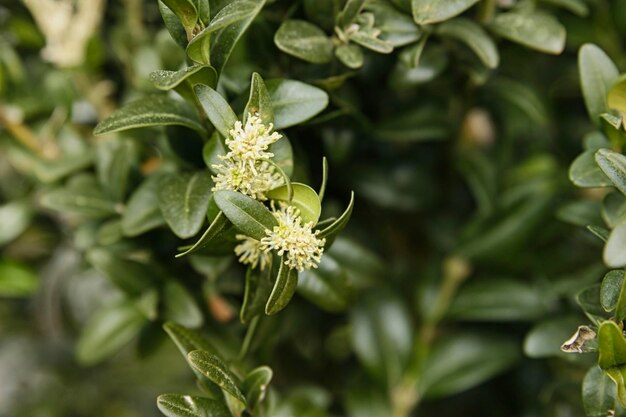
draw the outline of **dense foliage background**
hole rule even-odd
[[[623,390],[626,344],[620,330],[626,311],[626,291],[622,299],[624,190],[624,85],[617,73],[626,67],[626,2],[618,0],[345,1],[337,0],[216,1],[96,0],[4,0],[0,10],[0,416],[144,416],[164,414],[175,416],[492,416],[605,416],[616,407],[616,383]],[[218,92],[239,117],[249,103],[249,91],[271,95],[276,126],[291,144],[277,161],[293,179],[320,190],[328,166],[321,218],[340,217],[355,192],[351,221],[324,254],[321,267],[300,273],[297,293],[283,310],[270,316],[263,311],[274,277],[256,276],[234,260],[232,237],[182,258],[174,256],[200,238],[221,209],[210,205],[210,169],[222,130],[196,84]],[[167,208],[186,197],[183,190],[205,202],[198,218],[183,220]],[[564,353],[559,347],[583,324],[594,334],[574,347],[588,353]],[[199,395],[213,400],[159,397],[163,393]],[[211,352],[219,363],[208,363],[198,350]]]

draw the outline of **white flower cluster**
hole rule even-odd
[[[230,137],[225,140],[230,151],[225,155],[220,155],[221,164],[216,164],[211,167],[218,173],[213,178],[214,184],[213,191],[222,190],[231,190],[240,192],[258,200],[265,200],[267,191],[282,185],[283,179],[275,170],[273,165],[266,161],[275,155],[268,151],[270,145],[282,137],[278,132],[272,132],[273,125],[265,126],[257,115],[249,114],[244,126],[240,120],[236,122],[234,128],[229,131]]]
[[[267,235],[259,241],[244,235],[236,235],[242,242],[235,248],[235,252],[239,257],[240,262],[251,265],[254,269],[258,264],[262,270],[268,265],[271,259],[271,250],[276,250],[279,256],[284,256],[286,265],[301,272],[306,269],[317,268],[324,250],[325,238],[318,238],[319,231],[313,231],[313,222],[303,223],[298,209],[292,206],[284,205],[278,210],[274,210],[273,213],[279,224],[271,230],[266,230]]]

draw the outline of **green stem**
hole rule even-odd
[[[260,319],[260,315],[253,317],[250,323],[246,332],[241,348],[240,352],[238,356],[239,361],[243,360],[249,351],[258,323]]]
[[[494,17],[497,4],[497,0],[483,0],[480,8],[478,14],[478,19],[481,23],[486,24],[490,23]]]

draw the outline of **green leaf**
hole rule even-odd
[[[293,206],[299,210],[304,223],[313,223],[313,225],[317,224],[321,211],[321,203],[318,195],[310,186],[300,183],[291,183],[293,190],[293,197],[290,202],[289,198],[288,187],[284,185],[268,192],[267,196],[269,199],[281,201]]]
[[[612,270],[607,273],[602,280],[601,289],[601,304],[605,311],[610,312],[615,309],[621,296],[621,292],[624,279],[624,270]],[[626,302],[626,298],[622,303]],[[622,304],[622,309],[625,307]]]
[[[224,214],[220,211],[213,221],[197,242],[193,244],[190,248],[181,253],[177,254],[176,257],[181,257],[200,250],[211,244],[214,240],[221,236],[222,233],[227,230],[230,223]]]
[[[393,46],[385,41],[375,36],[377,34],[366,31],[357,31],[350,34],[349,37],[350,41],[354,42],[366,48],[378,53],[385,54],[390,54],[393,50]]]
[[[157,405],[160,411],[167,417],[231,417],[230,411],[222,401],[195,396],[175,394],[162,394],[157,399]]]
[[[245,324],[249,323],[252,319],[260,314],[264,313],[265,306],[273,288],[270,278],[272,276],[272,269],[278,269],[281,265],[275,265],[279,262],[277,257],[276,262],[272,262],[271,267],[267,267],[262,271],[257,268],[248,268],[245,279],[244,300],[240,312],[240,321]]]
[[[289,268],[283,261],[282,256],[280,259],[280,264],[272,291],[265,307],[265,313],[268,315],[272,315],[277,313],[286,307],[296,290],[298,282],[298,271]]]
[[[263,401],[267,392],[267,388],[273,376],[272,370],[267,366],[261,366],[248,373],[242,384],[242,389],[246,397],[249,408],[253,410],[257,407],[259,403]]]
[[[397,296],[379,292],[363,299],[359,305],[353,309],[350,320],[352,329],[351,335],[353,348],[366,370],[378,379],[393,384],[399,381],[411,354],[413,339],[413,328],[407,308]]]
[[[252,76],[249,99],[244,110],[244,122],[246,121],[249,114],[258,115],[264,125],[268,126],[274,122],[274,116],[272,100],[263,80],[259,74],[255,72]]]
[[[24,232],[31,222],[33,215],[33,210],[30,204],[26,201],[14,200],[0,206],[0,245],[3,245],[12,241]]]
[[[110,216],[116,213],[116,207],[114,202],[109,200],[101,190],[94,177],[88,174],[81,174],[71,178],[65,187],[47,192],[42,196],[40,201],[42,206],[59,212],[76,214],[91,218],[102,218]]]
[[[361,11],[365,3],[365,0],[347,0],[343,9],[337,16],[337,21],[338,25],[345,28],[354,21]]]
[[[597,326],[608,316],[604,310],[600,303],[601,293],[601,285],[597,284],[584,289],[578,292],[576,296],[576,301],[590,320]]]
[[[626,156],[623,155],[608,149],[599,149],[595,154],[595,160],[600,168],[611,181],[615,187],[625,195],[626,195]]]
[[[325,248],[330,246],[340,231],[344,229],[348,223],[351,217],[354,206],[354,192],[351,193],[350,201],[346,209],[338,219],[334,222],[325,228],[320,231],[319,238],[325,238],[326,240]]]
[[[109,251],[101,248],[94,248],[88,252],[86,258],[96,269],[103,273],[119,288],[130,295],[137,296],[141,294],[146,290],[154,286],[156,282],[160,279],[160,274],[156,267],[150,264],[145,264],[132,260],[124,259]]]
[[[277,221],[272,213],[261,203],[243,194],[234,191],[224,190],[214,192],[214,199],[217,205],[227,218],[243,233],[259,241],[266,236],[266,230],[272,230],[274,226],[278,225]]]
[[[502,37],[509,40],[538,51],[550,54],[560,54],[565,47],[566,31],[561,23],[550,15],[538,12],[521,12],[513,11],[497,15],[490,26],[491,30]]]
[[[611,60],[600,48],[593,44],[585,44],[579,49],[578,60],[578,64],[580,75],[580,82],[587,109],[591,120],[598,126],[600,125],[600,114],[608,112],[607,96],[610,88],[618,78],[619,73],[617,68]]]
[[[258,12],[258,3],[254,1],[240,0],[228,4],[221,9],[207,27],[193,38],[190,42],[187,48],[187,54],[193,60],[200,63],[209,64],[211,61],[211,38],[212,34],[225,29],[230,26],[255,16]]]
[[[346,44],[342,44],[336,47],[334,51],[336,56],[343,64],[352,69],[357,69],[363,66],[364,60],[364,56],[360,46],[351,43]]]
[[[179,19],[174,12],[165,5],[162,0],[159,0],[158,3],[159,10],[168,31],[174,40],[180,47],[185,48],[187,45],[187,36],[186,31]]]
[[[193,100],[193,86],[197,84],[203,84],[215,89],[217,82],[217,74],[214,68],[208,65],[195,65],[176,71],[158,70],[150,74],[150,79],[158,90],[168,91],[173,89],[189,101]]]
[[[290,142],[284,133],[282,138],[270,145],[269,150],[275,155],[271,158],[274,162],[279,167],[280,167],[287,176],[291,176],[294,170],[293,149]]]
[[[478,2],[478,0],[412,0],[411,5],[413,17],[416,23],[420,25],[440,22],[447,20],[460,14]]]
[[[211,24],[225,21],[230,19],[222,18],[220,12],[224,15],[233,13],[237,14],[243,11],[247,11],[244,18],[215,31],[211,37],[211,47],[210,51],[211,63],[220,75],[221,74],[227,61],[240,38],[264,6],[266,0],[234,0],[221,10],[215,17]],[[252,8],[253,3],[255,7]]]
[[[592,366],[584,377],[582,384],[582,398],[585,414],[589,417],[607,417],[611,411],[615,411],[616,395],[616,386],[602,369],[597,366]]]
[[[322,258],[318,268],[302,271],[299,275],[297,291],[302,296],[323,309],[332,312],[337,312],[344,311],[348,306],[351,293],[348,276],[338,261],[334,259],[330,253],[325,253]]]
[[[120,109],[116,110],[106,119],[100,122],[94,129],[94,134],[98,135],[138,128],[154,126],[173,125],[179,125],[187,127],[196,131],[201,134],[205,134],[205,130],[195,110],[186,102],[163,95],[152,95],[129,103]]]
[[[198,13],[194,3],[190,0],[161,0],[179,19],[188,34],[188,38],[191,38],[193,32],[196,26],[198,18]]]
[[[623,335],[621,330],[615,322],[611,321],[605,321],[600,324],[598,331],[598,347],[599,353],[598,364],[600,368],[605,369],[626,364],[626,340]]]
[[[520,358],[517,342],[514,340],[472,333],[473,334],[457,334],[453,337],[439,340],[434,344],[424,366],[420,388],[426,398],[440,398],[461,392],[480,384],[514,365]]]
[[[609,108],[617,110],[623,114],[626,113],[626,76],[620,76],[610,89],[608,93],[607,99],[607,103]]]
[[[609,377],[617,386],[617,398],[619,402],[622,407],[626,407],[626,366],[619,366],[604,370]]]
[[[205,113],[213,125],[220,133],[223,137],[228,138],[230,135],[230,131],[234,126],[238,119],[234,112],[224,98],[216,91],[205,85],[195,85],[194,90]]]
[[[602,224],[603,220],[600,211],[602,207],[600,202],[592,200],[581,200],[572,202],[560,207],[557,212],[557,216],[559,220],[582,227],[592,224]]]
[[[322,29],[304,20],[286,20],[281,25],[275,35],[274,40],[277,47],[284,52],[308,62],[315,64],[323,64],[332,61],[332,51],[333,47],[330,38],[326,35]]]
[[[165,220],[173,232],[180,238],[188,238],[197,234],[204,223],[211,194],[211,189],[213,185],[210,172],[206,171],[201,171],[194,173],[174,173],[165,175],[159,183],[158,198],[160,210]]]
[[[124,346],[137,335],[146,322],[144,315],[140,312],[134,304],[128,301],[123,301],[104,307],[97,311],[86,323],[76,345],[76,357],[79,363],[86,365],[93,365],[112,355]]]
[[[381,31],[380,39],[395,47],[408,45],[418,40],[422,34],[420,27],[415,24],[412,18],[408,15],[399,11],[384,0],[370,0],[366,2],[365,9],[375,15],[375,28]]]
[[[163,296],[164,306],[163,317],[167,320],[177,323],[189,328],[196,328],[202,325],[204,319],[201,311],[192,296],[186,288],[177,282],[173,281],[167,281],[163,290]]]
[[[279,130],[296,125],[308,120],[325,109],[328,104],[329,99],[326,92],[318,88],[299,81],[286,79],[266,80],[266,85],[271,98],[274,114],[274,129]]]
[[[448,317],[461,320],[478,321],[500,321],[531,320],[542,317],[549,311],[549,306],[545,301],[540,291],[528,285],[517,280],[507,278],[494,280],[470,282],[460,290],[448,312]]]
[[[126,207],[122,215],[121,224],[123,235],[130,237],[135,237],[166,223],[158,206],[158,196],[159,184],[163,177],[163,174],[154,174],[148,178],[136,189],[127,202]]]
[[[104,192],[112,201],[119,202],[123,201],[126,195],[131,170],[136,167],[138,158],[138,148],[134,141],[127,140],[116,138],[107,138],[98,142],[96,148],[96,171],[98,179]]]
[[[619,224],[611,231],[603,251],[603,258],[606,265],[611,268],[618,268],[626,266],[626,221],[624,221]]]
[[[200,350],[212,352],[216,352],[215,348],[197,331],[189,329],[179,324],[170,321],[164,324],[163,328],[174,342],[185,359],[187,360],[187,355],[193,351]]]
[[[491,37],[477,24],[470,19],[462,18],[457,18],[445,22],[437,26],[436,33],[444,37],[449,37],[464,43],[472,50],[487,67],[493,69],[497,67],[499,63],[499,56],[497,48]]]
[[[26,297],[35,293],[39,286],[39,280],[36,272],[24,265],[13,261],[0,258],[0,297]]]
[[[203,350],[197,350],[188,353],[188,361],[194,368],[220,387],[224,391],[229,394],[244,405],[247,403],[245,398],[237,386],[235,376],[229,370],[226,365],[218,356]]]
[[[611,181],[602,171],[596,162],[595,155],[596,150],[590,150],[584,152],[577,157],[571,165],[569,171],[569,178],[576,186],[583,187],[607,187],[612,185]]]
[[[572,360],[576,357],[569,353],[563,352],[560,348],[564,341],[568,340],[580,324],[582,320],[577,316],[561,316],[542,320],[532,327],[525,337],[523,348],[526,355],[531,358],[540,358],[557,357],[568,360]]]
[[[585,0],[542,0],[542,2],[554,5],[560,7],[569,11],[581,17],[585,17],[589,14],[589,10]]]

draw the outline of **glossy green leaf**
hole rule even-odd
[[[583,187],[604,187],[611,186],[612,183],[608,177],[602,171],[598,165],[595,158],[595,150],[589,150],[578,156],[571,165],[569,171],[569,178],[576,186]]]
[[[243,194],[234,191],[222,190],[215,192],[214,197],[216,203],[225,216],[243,233],[255,239],[259,240],[266,236],[266,230],[272,230],[278,223],[272,213],[261,203]]]
[[[610,89],[608,93],[607,100],[608,107],[612,109],[617,110],[622,114],[626,113],[626,77],[620,76]]]
[[[174,173],[165,175],[159,183],[158,198],[159,206],[165,220],[173,232],[180,238],[188,238],[197,234],[204,223],[213,185],[210,172],[206,171],[200,171],[195,173]]]
[[[491,30],[502,37],[509,40],[544,53],[555,54],[560,54],[565,47],[566,31],[561,23],[550,15],[538,12],[524,12],[513,11],[497,15],[490,26]]]
[[[246,400],[237,385],[236,378],[230,371],[222,360],[217,356],[204,350],[198,350],[188,353],[188,360],[192,367],[216,384],[222,389],[244,405],[246,404]]]
[[[223,232],[227,230],[230,223],[224,214],[220,211],[213,221],[197,242],[193,244],[190,248],[176,255],[177,258],[196,252],[202,249],[211,244],[213,240],[219,237]]]
[[[262,271],[258,268],[248,268],[245,278],[244,298],[240,313],[240,321],[245,324],[249,323],[252,318],[264,313],[267,301],[272,291],[273,287],[271,280],[272,270],[278,270],[281,265],[277,265],[279,257],[274,259],[277,261],[272,263],[271,267],[267,267]]]
[[[271,97],[261,76],[255,72],[252,76],[249,99],[244,110],[244,122],[246,121],[249,114],[254,115],[258,115],[264,125],[268,126],[274,122],[274,115],[272,101]]]
[[[280,258],[280,265],[275,279],[274,286],[265,306],[265,313],[268,315],[272,315],[277,313],[286,307],[296,291],[298,280],[298,272],[295,270],[290,268],[284,263],[282,258]]]
[[[601,284],[596,284],[579,291],[576,295],[576,301],[590,320],[597,326],[608,317],[600,302],[601,296]]]
[[[603,252],[604,263],[611,268],[618,268],[626,266],[626,220],[616,226],[610,233]]]
[[[601,304],[605,311],[609,312],[613,311],[616,307],[620,298],[621,291],[624,280],[624,270],[612,270],[607,273],[602,280],[601,289]],[[621,306],[622,310],[625,306]]]
[[[614,382],[617,387],[617,395],[616,397],[622,407],[626,407],[626,366],[621,366],[610,368],[605,370],[606,374]]]
[[[374,14],[375,28],[381,31],[379,38],[394,47],[404,46],[412,43],[418,40],[422,34],[420,27],[416,25],[411,17],[397,9],[384,0],[368,0],[365,5],[365,10]]]
[[[198,331],[189,329],[179,324],[172,322],[166,322],[162,327],[176,345],[183,356],[187,359],[187,355],[192,351],[201,350],[211,352],[216,352],[215,348],[211,345],[209,341],[202,336]]]
[[[19,200],[16,200],[0,205],[0,246],[10,242],[24,232],[29,225],[33,216],[33,211],[31,206],[25,201]]]
[[[197,84],[203,84],[215,89],[217,82],[217,73],[213,67],[206,65],[193,65],[177,71],[158,70],[150,74],[150,79],[158,90],[168,91],[173,89],[187,99],[192,101],[193,95],[193,86]]]
[[[198,13],[195,5],[192,0],[161,0],[179,19],[183,26],[187,32],[189,37],[193,31],[196,25],[198,18]]]
[[[445,37],[449,37],[464,43],[472,50],[487,67],[492,69],[497,67],[499,63],[499,56],[497,48],[491,37],[477,24],[470,19],[462,18],[458,18],[444,22],[437,26],[436,34]]]
[[[88,252],[86,258],[95,268],[103,273],[118,287],[128,294],[135,296],[139,295],[153,286],[160,279],[160,275],[157,269],[152,265],[142,263],[132,260],[123,258],[107,250],[100,248],[94,248]]]
[[[195,85],[194,90],[205,113],[213,125],[222,136],[226,138],[230,136],[230,131],[238,120],[236,115],[227,102],[217,91],[205,85]]]
[[[420,387],[426,398],[439,398],[451,395],[468,389],[484,382],[514,365],[520,358],[519,349],[515,340],[471,333],[473,334],[456,334],[455,336],[437,341],[431,349],[431,354],[424,365]]]
[[[102,218],[110,216],[116,213],[116,207],[115,203],[105,196],[100,187],[92,176],[87,174],[81,174],[71,178],[65,187],[50,191],[44,194],[41,198],[41,205],[50,209],[65,213],[71,213],[91,218]]]
[[[0,258],[0,297],[27,297],[32,295],[38,290],[39,284],[39,280],[36,272],[24,265],[16,262]]]
[[[140,235],[166,223],[158,206],[158,195],[159,185],[163,175],[161,174],[155,174],[146,179],[139,187],[137,187],[127,202],[126,207],[122,215],[122,231],[125,236],[132,237]]]
[[[448,312],[448,317],[460,320],[479,321],[483,320],[490,321],[501,321],[530,320],[542,317],[549,311],[549,305],[543,297],[540,291],[528,285],[513,279],[500,278],[495,280],[477,281],[469,283],[460,289]]]
[[[138,158],[138,148],[134,141],[115,138],[104,138],[96,145],[96,169],[97,177],[105,195],[113,201],[120,202],[125,199],[131,172],[136,167]]]
[[[411,5],[413,17],[416,23],[420,25],[441,22],[449,19],[460,14],[478,2],[478,0],[412,0]]]
[[[201,311],[194,299],[187,289],[176,281],[167,281],[163,289],[163,302],[164,306],[163,317],[166,319],[184,326],[188,328],[196,328],[202,325],[204,319]]]
[[[167,417],[231,417],[230,411],[223,401],[188,395],[172,394],[162,394],[157,399],[157,405],[160,411]]]
[[[165,5],[162,0],[158,0],[158,4],[159,10],[168,31],[174,40],[180,47],[185,48],[187,44],[187,36],[186,31],[179,19],[174,12]]]
[[[334,51],[336,56],[343,64],[352,69],[357,69],[363,66],[364,60],[364,56],[361,48],[357,45],[350,43],[346,44],[342,44],[336,47]]]
[[[124,346],[137,335],[146,322],[144,315],[131,303],[126,300],[100,309],[86,323],[79,337],[76,348],[76,358],[82,365],[93,365],[112,355]]]
[[[277,47],[284,52],[311,63],[318,64],[322,64],[331,61],[332,57],[332,44],[330,38],[326,35],[322,29],[304,20],[286,20],[281,25],[275,35],[274,40]]]
[[[270,383],[273,376],[272,370],[267,366],[261,366],[250,371],[242,383],[242,391],[244,392],[249,408],[253,410],[263,401],[266,395],[269,383]]]
[[[327,93],[318,88],[299,81],[286,79],[266,80],[266,85],[270,95],[274,113],[274,128],[277,130],[284,129],[308,120],[325,109],[328,104],[329,99]]]
[[[601,208],[602,206],[600,202],[591,200],[583,200],[569,203],[559,208],[557,212],[557,216],[559,220],[582,227],[593,224],[603,224],[603,220],[600,214]]]
[[[153,95],[129,103],[114,112],[106,119],[100,122],[94,129],[94,134],[99,135],[131,129],[154,126],[173,125],[179,125],[187,127],[204,135],[205,130],[195,110],[186,102],[163,95]]]
[[[625,195],[626,195],[626,156],[608,149],[601,149],[595,152],[595,160],[602,171],[611,181],[615,187]]]
[[[626,364],[626,340],[621,330],[615,322],[611,321],[603,321],[599,327],[598,332],[598,347],[599,353],[598,364],[600,368],[605,369]]]
[[[359,30],[350,34],[349,37],[350,41],[358,44],[365,48],[381,54],[390,54],[393,50],[393,46],[389,43],[383,40],[378,38],[376,32],[372,33],[369,31],[363,31]]]
[[[554,5],[560,7],[569,11],[581,17],[586,17],[589,13],[589,9],[585,0],[542,0],[542,2]]]
[[[252,17],[258,13],[258,4],[256,1],[238,0],[228,4],[218,12],[208,26],[191,40],[187,48],[187,54],[193,60],[200,63],[209,64],[211,61],[211,35]]]
[[[607,55],[597,46],[593,44],[585,44],[579,49],[578,60],[581,86],[587,109],[591,120],[599,126],[600,123],[599,115],[608,111],[607,96],[611,87],[617,79],[619,72],[615,65]]]
[[[282,201],[297,208],[304,223],[308,223],[311,222],[314,226],[318,222],[321,211],[321,203],[318,195],[310,186],[300,183],[291,183],[293,190],[293,197],[290,202],[289,198],[288,187],[285,185],[272,190],[267,193],[267,198],[274,200]]]
[[[338,26],[345,27],[354,21],[358,15],[361,11],[365,3],[365,0],[347,0],[342,11],[338,14],[337,18]]]
[[[297,290],[299,294],[321,308],[331,312],[339,312],[345,310],[348,306],[350,300],[351,292],[348,276],[338,261],[334,259],[330,253],[324,253],[318,268],[306,270],[299,274]]]
[[[319,236],[326,239],[326,247],[328,247],[334,240],[340,231],[344,229],[348,223],[351,217],[354,206],[354,192],[351,192],[351,196],[350,201],[346,209],[338,219],[334,222],[325,228],[321,230]]]
[[[367,371],[381,381],[386,381],[392,384],[398,381],[410,357],[413,340],[413,328],[407,308],[398,297],[385,293],[379,293],[363,299],[361,303],[351,311],[352,345],[359,359],[365,367]]]
[[[582,383],[582,399],[585,412],[588,417],[606,417],[615,409],[616,401],[616,386],[602,369],[597,366],[592,366],[585,376]]]

